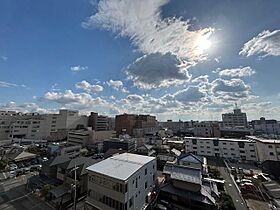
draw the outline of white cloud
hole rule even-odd
[[[127,96],[127,100],[131,102],[139,102],[144,100],[142,96],[135,94],[131,94]]]
[[[181,90],[177,92],[173,95],[174,99],[185,104],[201,102],[204,102],[208,99],[206,98],[207,94],[205,92],[198,87],[196,86],[189,86],[189,87],[183,90]]]
[[[76,88],[86,90],[84,91],[93,92],[99,92],[103,91],[103,87],[101,85],[95,84],[91,84],[88,82],[84,80],[75,84]]]
[[[209,76],[207,75],[202,75],[198,77],[197,77],[192,80],[192,83],[208,83],[209,79],[208,81]]]
[[[17,87],[21,87],[26,88],[26,85],[22,85],[8,82],[2,81],[0,81],[0,89],[1,87],[4,88],[8,88]]]
[[[2,54],[1,58],[3,61],[7,61],[8,59],[8,57],[3,55]]]
[[[142,56],[142,57],[137,59],[134,63],[129,65],[125,70],[125,72],[129,78],[133,81],[135,86],[145,89],[148,89],[160,87],[164,87],[177,84],[181,84],[185,82],[189,81],[190,77],[191,77],[188,73],[187,68],[187,64],[182,64],[182,61],[175,55],[168,53],[163,55],[159,53],[153,53],[155,54],[150,54]]]
[[[220,70],[219,73],[220,76],[231,77],[243,77],[250,76],[256,73],[255,70],[254,70],[249,66],[245,67],[244,67],[228,69]]]
[[[180,57],[195,59],[200,59],[200,55],[195,55],[194,53],[197,49],[197,40],[203,36],[208,36],[213,32],[213,28],[206,28],[198,30],[190,30],[190,20],[185,21],[180,18],[162,18],[161,13],[161,7],[169,2],[168,0],[117,0],[101,0],[98,4],[96,13],[89,17],[86,21],[82,23],[82,26],[86,28],[96,27],[97,26],[117,33],[121,36],[130,38],[135,46],[137,46],[144,54],[157,53],[159,52],[163,54],[170,52]]]
[[[73,93],[72,90],[67,90],[64,92],[47,92],[41,99],[46,102],[54,102],[63,105],[79,105],[82,107],[88,107],[98,105],[107,105],[107,102],[103,99],[99,98],[101,97],[93,98],[90,94],[86,93]]]
[[[71,66],[70,69],[72,72],[79,72],[85,70],[89,69],[88,68],[87,66],[82,66],[79,65],[75,66]]]
[[[276,30],[271,32],[269,30],[265,30],[257,35],[257,36],[253,38],[246,43],[245,43],[243,47],[239,53],[240,55],[249,56],[256,55],[260,55],[263,57],[271,55],[274,56],[279,56],[280,54],[280,30]]]
[[[207,42],[214,30],[213,28],[204,28],[197,30],[191,29],[191,25],[190,20],[184,20],[180,18],[173,17],[163,18],[161,14],[161,7],[168,3],[169,0],[104,0],[100,0],[96,8],[96,12],[81,24],[85,28],[100,27],[106,30],[111,31],[119,36],[129,38],[134,46],[145,55],[136,60],[134,63],[127,67],[126,71],[128,78],[134,81],[134,85],[138,87],[148,89],[160,87],[164,87],[188,81],[189,77],[184,66],[188,66],[195,65],[197,62],[205,60],[207,55],[205,53],[201,43]],[[168,67],[163,66],[168,62]],[[161,66],[159,62],[163,63]]]
[[[123,87],[123,82],[119,80],[110,80],[106,82],[108,86],[109,86],[116,90],[120,91],[124,93],[128,93],[129,92],[126,87]]]
[[[235,101],[245,99],[249,99],[253,97],[250,86],[245,84],[243,80],[239,79],[234,79],[226,80],[219,78],[211,82],[211,86],[212,86],[211,90],[214,95],[214,100],[217,100],[222,101],[225,103],[230,103],[231,101]]]
[[[14,102],[11,101],[11,102],[4,104],[0,104],[0,109],[6,111],[14,111],[26,113],[29,112],[35,112],[43,114],[46,113],[48,113],[52,110],[48,110],[46,109],[41,107],[35,103],[28,103],[18,104]]]

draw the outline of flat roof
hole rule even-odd
[[[246,139],[235,139],[219,138],[203,137],[184,137],[185,141],[186,139],[190,139],[205,140],[212,140],[227,141],[242,142],[254,142],[254,140]]]
[[[264,143],[265,143],[280,144],[280,139],[267,139],[254,136],[245,136],[248,138],[252,140],[257,141]]]
[[[87,166],[87,170],[114,178],[125,181],[126,180],[142,167],[148,163],[156,159],[154,158],[156,157],[151,157],[147,156],[134,154],[130,153],[123,153],[106,159],[100,162],[95,164],[88,167]]]

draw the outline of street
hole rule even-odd
[[[248,210],[248,209],[237,188],[230,176],[230,174],[228,172],[227,168],[223,167],[219,167],[219,172],[220,170],[221,175],[225,180],[225,187],[228,194],[232,197],[236,210]]]
[[[31,210],[29,209],[38,210],[49,210],[53,209],[47,204],[43,201],[38,198],[30,192],[25,189],[25,185],[28,177],[32,176],[35,173],[31,173],[17,177],[6,180],[5,181],[0,183],[0,209],[3,210]]]

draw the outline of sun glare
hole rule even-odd
[[[204,53],[205,51],[211,47],[211,42],[208,38],[208,36],[201,36],[201,38],[200,36],[196,42],[195,47],[195,53],[196,55],[200,55]]]

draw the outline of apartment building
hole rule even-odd
[[[237,108],[237,105],[236,107],[233,112],[234,113],[228,113],[222,114],[222,119],[224,128],[225,127],[237,127],[239,126],[244,127],[248,127],[247,119],[247,115],[240,110],[242,109]]]
[[[115,121],[115,128],[118,136],[119,135],[125,133],[131,136],[133,135],[133,129],[136,129],[135,132],[140,133],[139,129],[143,129],[143,133],[145,133],[145,131],[150,132],[152,128],[155,128],[156,126],[156,118],[155,116],[145,115],[125,114],[121,114],[123,115],[117,115]]]
[[[256,142],[256,146],[257,150],[258,161],[262,162],[268,160],[276,161],[280,161],[280,140],[274,139],[265,139],[254,136],[247,136],[247,138],[251,140]]]
[[[194,137],[185,137],[185,152],[192,152],[193,154],[205,156],[209,156],[227,158],[244,160],[253,161],[258,161],[257,153],[256,144],[254,140],[244,139],[228,139],[216,138]]]
[[[156,158],[128,153],[123,153],[106,159],[87,168],[88,174],[88,194],[85,207],[86,210],[128,210],[138,210],[143,209],[145,205],[149,202],[151,193],[156,179],[156,172],[157,168],[156,163]]]
[[[112,139],[104,140],[103,143],[103,150],[104,154],[106,152],[110,149],[121,149],[128,152],[134,152],[136,149],[137,144],[136,139],[128,139],[114,138],[110,138]]]
[[[263,117],[261,117],[260,120],[252,120],[251,124],[254,130],[254,133],[258,135],[260,134],[275,135],[280,135],[280,123],[277,122],[277,120],[267,120]]]
[[[87,127],[87,116],[80,116],[78,111],[66,110],[59,110],[59,114],[47,114],[29,113],[25,114],[21,113],[5,112],[2,111],[0,117],[0,140],[5,140],[15,138],[42,139],[46,139],[49,138],[54,140],[66,138],[68,129],[73,129],[80,125]]]
[[[193,130],[194,136],[205,137],[220,137],[221,135],[220,129],[219,122],[205,121],[201,121],[203,122],[194,122],[193,125]]]
[[[109,130],[99,131],[93,130],[87,128],[85,129],[72,130],[68,131],[68,135],[67,142],[72,145],[79,145],[86,146],[90,144],[93,144],[97,142],[102,140],[109,139],[115,136],[115,131]]]

